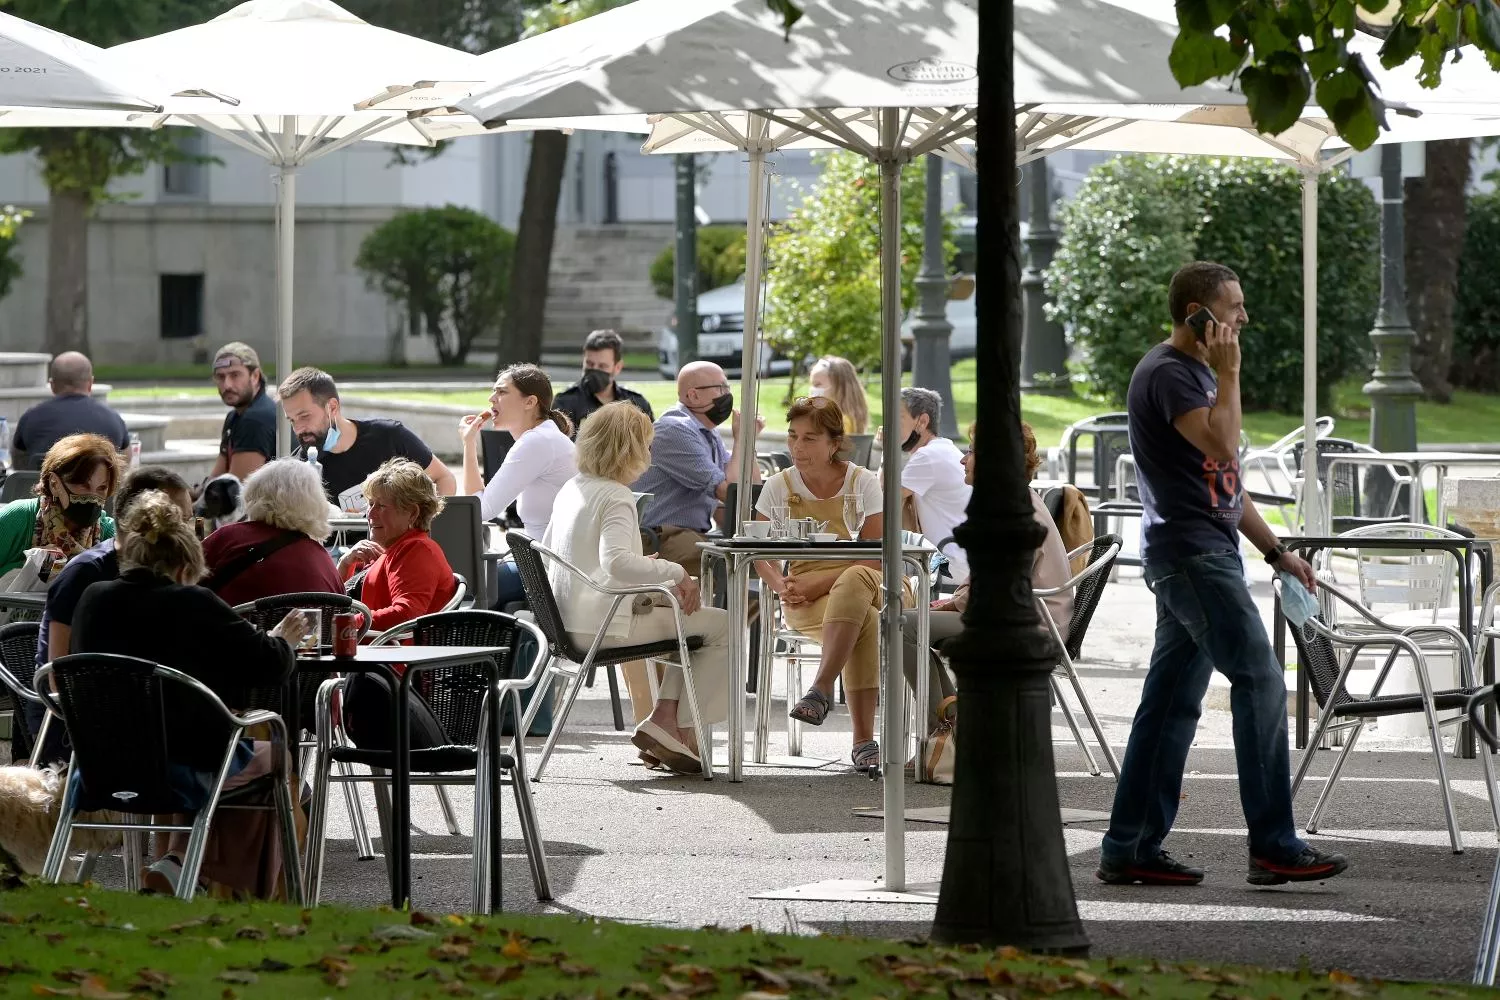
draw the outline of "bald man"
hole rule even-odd
[[[683,366],[677,377],[678,402],[655,420],[651,467],[633,487],[635,491],[654,494],[642,516],[642,525],[651,528],[659,540],[657,554],[663,559],[679,563],[693,576],[699,576],[700,555],[697,545],[711,529],[713,517],[739,471],[717,428],[726,420],[732,420],[733,438],[739,438],[739,417],[725,372],[716,364],[700,361]]]
[[[98,434],[113,442],[123,453],[129,446],[129,436],[125,423],[117,412],[92,397],[93,371],[90,360],[79,352],[65,352],[54,357],[49,366],[49,385],[54,397],[30,407],[18,420],[11,442],[12,465],[15,470],[38,470],[47,451],[61,438],[78,433]]]

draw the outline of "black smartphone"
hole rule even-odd
[[[1208,308],[1201,306],[1186,318],[1186,323],[1193,331],[1198,342],[1204,342],[1206,338],[1206,327],[1209,321],[1218,322],[1212,313]]]

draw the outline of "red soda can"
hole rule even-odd
[[[335,657],[354,659],[356,653],[362,617],[359,612],[350,611],[333,615],[333,653]]]

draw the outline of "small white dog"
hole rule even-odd
[[[245,517],[242,482],[232,474],[226,473],[208,481],[205,485],[195,509],[195,514],[207,519],[209,533],[225,525],[242,521]]]
[[[28,875],[40,874],[57,824],[65,781],[63,773],[55,768],[34,768],[27,766],[0,766],[0,851],[9,856]],[[70,847],[71,852],[108,852],[120,846],[122,838],[118,831],[75,828]],[[111,813],[81,814],[79,818],[97,821],[112,821],[120,818],[119,814]]]

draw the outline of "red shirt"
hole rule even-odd
[[[361,600],[373,612],[372,635],[421,616],[439,611],[454,594],[456,586],[451,568],[439,545],[426,532],[413,529],[386,547],[384,554],[372,563],[364,579]]]
[[[222,600],[233,607],[265,597],[293,593],[323,592],[340,594],[344,591],[333,560],[321,544],[305,536],[278,550],[262,561],[247,568],[216,591]],[[223,526],[209,535],[203,542],[206,564],[210,570],[227,565],[251,547],[282,535],[284,530],[261,522],[247,521]]]

